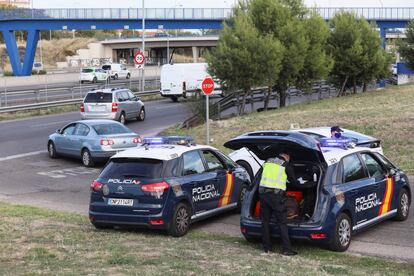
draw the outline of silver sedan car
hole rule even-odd
[[[60,155],[72,157],[81,159],[84,166],[90,167],[94,166],[95,162],[107,160],[110,157],[120,151],[140,145],[142,141],[141,137],[137,134],[133,132],[122,124],[111,120],[82,120],[69,123],[49,136],[47,145],[50,158],[55,158]]]

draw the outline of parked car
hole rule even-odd
[[[120,123],[109,120],[88,120],[84,121],[76,121],[66,125],[49,136],[47,146],[50,159],[60,156],[67,156],[81,159],[84,166],[90,167],[94,166],[95,162],[105,161],[110,157],[118,152],[129,148],[136,147],[142,142],[140,136]]]
[[[247,189],[249,182],[246,172],[218,150],[210,146],[196,145],[188,141],[188,137],[152,137],[144,139],[144,144],[138,148],[128,150],[113,156],[104,168],[99,176],[91,185],[91,192],[89,210],[89,219],[96,228],[104,228],[120,225],[131,225],[154,229],[163,229],[173,236],[182,236],[186,234],[192,222],[206,218],[223,212],[240,208],[244,194]]]
[[[109,75],[105,70],[98,68],[90,67],[88,68],[84,68],[81,70],[80,77],[80,83],[84,83],[86,81],[94,83],[96,83],[99,81],[106,81],[104,82],[111,80],[109,79]]]
[[[131,73],[130,72],[126,67],[126,66],[122,64],[113,63],[111,64],[106,64],[101,67],[104,70],[109,74],[112,79],[116,79],[121,78],[129,79],[131,77]]]
[[[379,152],[367,147],[345,147],[347,142],[342,142],[338,139],[335,144],[323,141],[321,143],[307,135],[298,132],[274,130],[276,131],[258,131],[245,134],[226,142],[223,146],[236,150],[244,147],[251,151],[262,160],[266,160],[282,152],[290,152],[290,163],[293,167],[298,183],[287,183],[287,189],[288,213],[292,212],[288,221],[289,235],[294,238],[311,240],[327,246],[334,251],[345,251],[349,247],[353,235],[384,220],[392,218],[401,221],[408,219],[412,193],[407,175]],[[260,168],[243,201],[240,221],[241,231],[248,241],[261,237],[262,225],[260,218],[259,186],[262,170]],[[279,230],[277,224],[271,223],[271,233],[273,237],[279,236]]]
[[[242,148],[229,154],[230,158],[243,167],[249,174],[252,180],[256,174],[261,167],[264,161],[259,158],[251,151],[244,148]],[[381,145],[381,141],[378,139],[361,133],[346,129],[342,129],[343,131],[342,136],[352,141],[356,146],[369,148],[382,154],[383,152]],[[291,129],[291,131],[298,132],[305,134],[319,141],[323,138],[331,137],[330,127],[317,127],[315,128],[305,128]]]
[[[37,71],[38,72],[43,70],[44,69],[43,67],[43,63],[39,62],[34,62],[33,65],[32,71],[33,69],[33,71]]]
[[[134,119],[136,118],[139,121],[144,121],[146,116],[144,104],[139,97],[134,95],[129,89],[121,88],[113,88],[111,89],[106,89],[92,90],[87,93],[84,98],[80,108],[80,111],[82,119],[105,119],[118,120],[120,123],[125,124],[127,120]]]

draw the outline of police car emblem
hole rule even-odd
[[[109,189],[107,185],[104,185],[103,188],[103,193],[105,196],[109,195]]]

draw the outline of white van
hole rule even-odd
[[[174,102],[178,101],[178,97],[186,97],[186,94],[190,92],[196,92],[197,90],[201,90],[201,84],[205,77],[209,76],[207,70],[208,66],[207,63],[183,63],[181,64],[167,64],[162,66],[160,79],[161,85],[161,91],[160,89],[161,96],[171,98]],[[223,95],[220,84],[217,82],[215,82],[215,88],[212,94],[219,95]]]
[[[111,78],[115,79],[122,78],[129,79],[131,76],[131,74],[129,70],[122,64],[113,63],[111,64],[106,64],[102,66],[102,69],[106,71],[110,76]]]

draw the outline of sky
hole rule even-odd
[[[142,0],[62,0],[32,0],[33,2],[34,8],[130,8],[142,7]],[[340,1],[330,0],[305,0],[305,4],[310,7],[316,6],[321,7],[400,7],[414,7],[414,0],[344,0]],[[237,0],[174,0],[145,0],[145,8],[171,8],[175,7],[192,8],[224,8],[231,7]]]

